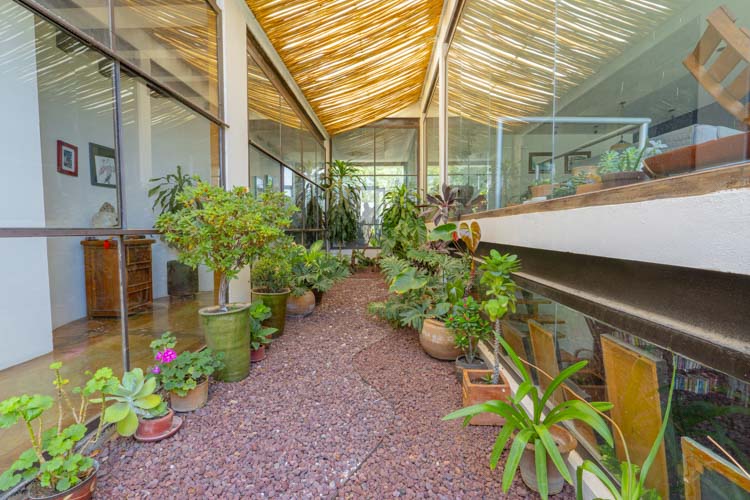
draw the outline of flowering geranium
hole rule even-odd
[[[217,370],[223,368],[222,355],[213,352],[209,349],[204,349],[198,352],[184,351],[178,356],[175,350],[176,340],[170,332],[166,332],[158,339],[151,342],[151,346],[154,358],[159,363],[151,369],[152,374],[156,375],[163,389],[184,397],[188,391],[193,389]]]
[[[163,364],[167,364],[173,361],[177,356],[176,352],[172,348],[168,348],[163,351],[157,352],[155,356],[155,360]]]

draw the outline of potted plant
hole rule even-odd
[[[446,416],[444,420],[464,418],[465,422],[487,412],[501,417],[505,422],[494,444],[490,458],[490,466],[493,470],[511,438],[512,444],[503,470],[502,489],[506,494],[520,465],[522,479],[529,488],[538,492],[543,499],[562,490],[565,481],[572,483],[572,478],[562,457],[576,447],[577,442],[571,433],[560,424],[566,421],[578,420],[589,425],[612,447],[613,439],[609,428],[599,413],[611,409],[613,404],[605,402],[588,403],[577,399],[565,401],[546,411],[553,394],[569,377],[586,366],[587,361],[582,361],[568,367],[551,380],[544,393],[540,396],[529,372],[513,350],[502,337],[500,342],[521,375],[522,381],[515,394],[506,401],[492,400],[458,410]],[[521,403],[528,396],[532,409],[529,413]]]
[[[216,372],[216,379],[228,382],[240,380],[247,376],[250,368],[249,346],[249,304],[239,303],[227,304],[228,281],[238,276],[241,270],[250,264],[263,247],[284,236],[284,230],[290,223],[290,217],[295,208],[284,194],[279,192],[268,192],[257,198],[250,195],[245,187],[236,187],[228,191],[220,187],[200,182],[196,187],[187,189],[177,197],[183,208],[173,213],[164,213],[156,220],[156,228],[163,232],[167,241],[179,250],[179,260],[193,267],[203,264],[220,275],[219,306],[202,308],[199,312],[203,323],[207,346],[215,352],[223,354],[224,367]]]
[[[324,249],[322,240],[317,240],[306,250],[301,247],[293,262],[293,270],[295,285],[299,290],[306,289],[311,291],[314,296],[316,306],[320,304],[325,293],[331,289],[334,284],[344,279],[350,275],[349,267],[344,258],[332,254]]]
[[[296,244],[289,238],[284,238],[263,250],[262,256],[253,263],[251,274],[252,286],[252,301],[260,300],[271,309],[271,315],[262,323],[266,326],[276,328],[275,337],[282,335],[284,331],[288,299],[294,282],[294,276],[292,272],[291,255],[296,252]]]
[[[271,336],[277,329],[263,326],[263,321],[267,320],[271,315],[271,309],[265,305],[262,301],[256,301],[251,304],[250,309],[250,344],[251,362],[255,363],[264,360],[266,356],[265,346],[271,343]]]
[[[148,190],[148,197],[155,197],[152,208],[155,212],[158,206],[160,215],[166,212],[174,213],[183,207],[178,203],[178,197],[186,188],[195,186],[200,179],[198,176],[192,176],[182,173],[181,165],[177,165],[176,172],[160,177],[148,179],[150,183],[158,183]],[[199,278],[197,269],[173,259],[167,262],[167,285],[168,295],[174,297],[181,297],[195,295],[199,290]]]
[[[453,332],[455,345],[464,353],[456,359],[456,375],[459,382],[463,382],[463,370],[468,369],[475,370],[486,368],[485,362],[478,356],[478,347],[479,343],[490,338],[492,334],[491,324],[481,316],[481,304],[470,296],[455,304],[444,325]]]
[[[508,382],[500,371],[499,348],[501,340],[501,321],[508,311],[515,312],[516,298],[516,286],[510,274],[520,269],[520,262],[515,255],[506,254],[502,255],[493,248],[480,267],[482,274],[479,282],[487,288],[486,295],[487,299],[481,302],[482,309],[494,325],[492,330],[494,362],[492,370],[468,369],[463,371],[462,392],[464,406],[474,405],[489,400],[506,400],[510,394]],[[493,414],[483,414],[472,420],[472,425],[502,425],[504,421],[501,416]]]
[[[165,332],[160,338],[151,342],[150,346],[154,355],[154,359],[159,363],[150,369],[158,380],[162,388],[170,394],[170,405],[173,410],[179,412],[190,412],[202,407],[206,404],[208,397],[209,380],[211,375],[223,366],[220,353],[216,354],[209,348],[203,349],[196,352],[184,351],[178,356],[175,351],[176,339],[170,332]]]
[[[296,246],[295,251],[292,256],[292,272],[293,276],[291,293],[287,302],[286,315],[292,317],[303,317],[307,316],[313,312],[316,305],[316,299],[311,287],[313,283],[315,267],[318,254],[322,252],[323,242],[320,240],[314,243],[307,249],[300,245]]]
[[[663,143],[656,141],[650,141],[650,145],[640,149],[634,146],[631,146],[621,150],[609,150],[600,157],[598,172],[600,174],[603,186],[606,189],[637,183],[647,179],[646,175],[643,171],[643,160],[660,153],[667,147]]]
[[[357,235],[360,203],[360,195],[363,184],[354,165],[346,161],[336,160],[329,163],[321,185],[324,191],[326,199],[326,225],[328,233],[329,241],[338,245],[340,255],[343,245],[356,239]]]
[[[24,395],[12,397],[0,402],[0,429],[10,428],[21,420],[24,424],[32,447],[22,453],[0,477],[0,490],[10,494],[25,483],[27,497],[34,499],[52,499],[73,498],[83,500],[91,498],[95,489],[99,464],[93,458],[93,447],[100,439],[104,424],[101,418],[94,436],[86,440],[87,428],[85,424],[90,405],[98,400],[93,395],[103,396],[99,399],[103,411],[109,401],[102,394],[119,383],[110,368],[101,368],[95,372],[83,387],[77,387],[72,391],[79,397],[75,403],[64,387],[70,382],[61,375],[62,363],[56,362],[49,365],[55,374],[53,382],[56,389],[56,399],[45,395]],[[57,407],[58,413],[55,426],[44,431],[43,414],[53,406]],[[63,408],[69,408],[73,424],[63,428]]]
[[[136,368],[123,374],[122,381],[113,388],[109,388],[103,392],[113,404],[106,408],[103,418],[104,422],[114,424],[118,434],[125,437],[134,436],[136,440],[149,442],[162,440],[175,434],[182,425],[182,419],[175,416],[172,410],[157,392],[158,382],[156,377],[145,375],[141,368]]]
[[[532,199],[539,198],[546,198],[552,195],[554,189],[560,185],[558,184],[553,184],[551,179],[547,178],[537,178],[532,184],[529,188],[531,195]]]

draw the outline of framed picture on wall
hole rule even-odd
[[[114,188],[116,187],[117,179],[115,156],[115,151],[111,148],[92,143],[89,143],[89,157],[91,177],[91,184],[95,186]]]
[[[538,165],[540,175],[541,174],[550,173],[552,169],[552,152],[535,152],[533,153],[529,153],[528,168],[528,174],[535,174]]]
[[[581,164],[586,160],[591,158],[591,151],[577,151],[565,155],[565,164],[564,162],[565,173],[571,173],[574,166],[579,166],[576,164]]]
[[[76,177],[78,176],[78,148],[75,146],[60,140],[57,140],[57,171],[63,174]]]

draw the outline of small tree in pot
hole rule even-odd
[[[456,373],[458,380],[462,382],[464,369],[485,369],[485,363],[478,355],[478,347],[479,343],[490,338],[493,332],[492,327],[488,321],[481,316],[481,304],[470,296],[465,298],[454,306],[445,323],[447,328],[453,331],[456,346],[465,353],[456,359]]]
[[[347,161],[335,160],[329,164],[321,185],[324,190],[326,199],[326,225],[328,232],[329,241],[337,245],[340,253],[343,245],[356,239],[357,235],[361,192],[363,184],[354,165]]]
[[[297,246],[290,237],[285,237],[267,246],[262,252],[262,256],[253,263],[251,275],[253,301],[259,300],[271,309],[271,315],[262,323],[266,326],[277,329],[274,336],[280,336],[284,331],[288,298],[294,283],[294,276],[292,270],[292,259],[297,250]]]
[[[228,191],[205,183],[199,183],[196,187],[187,189],[177,198],[183,207],[175,213],[163,213],[156,222],[155,227],[163,232],[167,241],[179,250],[179,260],[193,267],[203,264],[221,276],[218,307],[203,308],[199,312],[202,318],[208,347],[224,354],[225,367],[217,372],[217,379],[225,381],[234,381],[243,379],[248,375],[250,366],[247,304],[226,304],[229,279],[235,278],[243,268],[247,267],[264,247],[284,235],[284,228],[289,227],[291,215],[296,209],[284,194],[279,192],[264,193],[259,199],[250,195],[245,187],[236,187]]]

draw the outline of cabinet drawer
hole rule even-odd
[[[126,258],[126,262],[128,265],[133,264],[143,263],[147,263],[151,262],[151,250],[150,245],[139,245],[137,246],[127,246]]]

